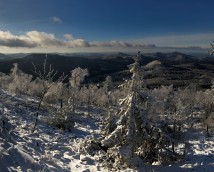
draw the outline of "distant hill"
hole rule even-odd
[[[11,54],[6,54],[0,53],[0,58],[1,62],[3,60],[9,60],[13,59],[22,58],[28,55],[28,54],[21,53]]]
[[[192,84],[196,84],[199,88],[209,88],[211,84],[211,80],[214,76],[214,57],[202,57],[198,58],[188,55],[177,52],[171,53],[156,53],[141,55],[140,63],[142,66],[157,59],[162,64],[156,69],[152,71],[146,70],[144,74],[148,87],[153,88],[162,85],[168,85],[172,84],[176,87],[180,87],[185,86]],[[130,78],[130,74],[128,70],[128,65],[134,62],[131,55],[127,54],[119,53],[114,54],[95,54],[98,56],[88,55],[82,56],[84,55],[72,54],[70,57],[69,54],[63,55],[53,54],[49,54],[47,60],[47,65],[51,64],[54,69],[58,71],[58,76],[64,72],[65,74],[70,75],[70,71],[77,67],[86,68],[89,70],[90,75],[87,79],[87,82],[100,82],[104,80],[107,75],[111,75],[115,82],[120,82],[124,79]],[[9,73],[14,63],[18,63],[20,69],[26,73],[34,75],[32,62],[39,68],[37,69],[42,69],[45,56],[45,54],[31,54],[22,58],[12,59],[0,61],[0,72]]]
[[[154,58],[152,59],[158,60],[162,63],[161,68],[162,69],[157,72],[153,72],[152,76],[149,76],[149,78],[147,78],[147,81],[152,88],[152,86],[163,85],[168,85],[172,84],[177,87],[181,87],[189,85],[195,85],[199,87],[200,88],[209,88],[211,85],[211,81],[214,76],[214,58],[210,56],[196,57],[184,54],[178,52],[174,52],[172,53],[158,53],[147,55],[148,56]]]
[[[116,72],[122,71],[128,69],[127,65],[128,65],[134,61],[131,58],[122,60],[119,58],[108,59],[98,58],[81,57],[75,56],[77,57],[71,56],[55,55],[51,54],[53,55],[48,55],[47,62],[48,66],[49,65],[51,64],[54,69],[58,71],[58,72],[60,76],[63,72],[67,75],[70,75],[70,71],[77,67],[86,68],[89,70],[90,76],[86,79],[96,82],[102,81],[108,75],[110,75]],[[34,75],[32,62],[33,63],[39,68],[37,69],[42,69],[44,60],[45,58],[45,54],[32,54],[22,58],[14,59],[0,62],[0,72],[7,73],[9,73],[13,65],[13,63],[17,63],[18,64],[20,69],[26,73]]]
[[[8,55],[6,55],[2,53],[0,53],[0,60],[6,59],[10,59],[12,58]]]
[[[17,53],[15,54],[11,54],[7,55],[9,56],[13,59],[20,58],[22,58],[30,54],[22,53]]]

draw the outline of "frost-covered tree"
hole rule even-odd
[[[166,120],[168,108],[170,99],[171,99],[173,91],[173,86],[171,85],[169,86],[161,86],[160,88],[156,88],[150,91],[149,93],[151,98],[148,102],[148,107],[149,119],[153,120],[154,121],[162,120]]]
[[[142,90],[142,69],[139,65],[139,57],[137,57],[134,64],[130,65],[130,72],[133,73],[132,78],[128,83],[130,90],[126,98],[121,101],[122,108],[118,115],[119,117],[118,121],[116,122],[115,129],[104,138],[101,142],[102,146],[108,148],[108,154],[115,159],[115,161],[121,164],[119,161],[124,161],[121,163],[130,164],[133,162],[129,162],[136,158],[134,154],[137,150],[139,143],[136,143],[140,140],[139,138],[143,131],[141,126],[146,124],[147,118],[147,114],[144,108],[145,104],[146,97]],[[108,130],[106,127],[105,130]],[[109,130],[110,132],[113,129]],[[112,126],[107,126],[110,127]]]
[[[201,91],[197,92],[197,96],[196,99],[198,106],[202,109],[203,109],[202,113],[200,113],[200,115],[202,119],[202,124],[206,127],[206,131],[208,136],[210,135],[209,131],[212,126],[213,128],[214,116],[214,88],[212,85],[211,89],[209,89],[205,91]]]
[[[174,120],[176,120],[180,128],[181,130],[182,128],[182,126],[187,125],[193,126],[192,120],[193,121],[194,110],[195,102],[196,102],[195,99],[197,91],[196,90],[193,86],[190,86],[184,89],[179,89],[174,93],[175,111],[176,111],[174,115]]]
[[[111,76],[107,76],[105,79],[105,81],[103,83],[103,87],[108,91],[110,91],[111,90],[113,86],[112,77]]]
[[[35,130],[36,125],[37,125],[39,113],[43,100],[45,96],[48,92],[50,88],[54,85],[54,78],[58,72],[53,69],[52,68],[51,64],[47,70],[47,54],[43,64],[43,71],[37,69],[37,68],[33,63],[34,68],[34,72],[36,76],[37,75],[39,82],[40,80],[41,86],[40,91],[38,95],[39,100],[38,102],[36,114],[35,120],[32,128],[32,132],[36,131]],[[66,77],[62,76],[58,78],[56,82],[62,82],[65,78]]]
[[[195,97],[196,91],[192,86],[184,89],[180,89],[175,90],[172,85],[170,86],[162,86],[161,88],[152,90],[150,95],[152,96],[152,99],[149,111],[152,120],[160,121],[164,121],[165,125],[171,126],[172,145],[172,149],[174,153],[175,151],[175,146],[178,141],[182,138],[181,135],[183,131],[193,125],[193,116],[195,101]]]
[[[60,103],[60,108],[63,108],[63,100],[66,96],[66,94],[68,91],[66,85],[61,81],[60,81],[56,84],[57,86],[57,92],[56,90],[57,94],[57,97]]]
[[[44,102],[51,103],[55,103],[53,104],[57,103],[57,104],[59,103],[61,109],[63,106],[63,101],[68,99],[68,97],[67,93],[69,92],[68,88],[67,88],[65,83],[64,83],[60,80],[61,81],[54,82],[52,86],[48,91],[44,98]],[[66,78],[66,77],[67,76],[63,77]]]
[[[164,162],[174,160],[176,159],[177,154],[169,148],[172,144],[171,137],[165,125],[157,122],[155,123],[149,120],[148,116],[148,112],[147,103],[149,96],[144,86],[143,81],[143,71],[139,64],[140,56],[139,54],[135,59],[135,63],[130,66],[130,71],[132,74],[132,78],[127,83],[129,90],[126,97],[120,102],[122,108],[118,114],[116,114],[117,118],[117,121],[111,120],[112,116],[104,125],[104,136],[101,140],[101,145],[107,152],[107,158],[110,162],[112,168],[122,168],[122,166],[127,166],[138,165],[143,162],[150,163],[157,161]]]
[[[113,85],[112,78],[111,76],[107,76],[105,79],[104,83],[103,84],[103,90],[105,94],[104,96],[103,94],[103,99],[105,96],[107,103],[107,105],[110,106],[112,104],[111,99],[112,93],[112,89]]]
[[[71,71],[71,77],[69,79],[70,85],[73,87],[77,87],[78,89],[83,81],[84,81],[85,77],[89,75],[88,71],[87,69],[83,69],[79,67],[75,68],[75,69]]]
[[[31,96],[36,97],[40,97],[41,94],[42,82],[39,78],[37,78],[30,83],[28,92]]]
[[[0,87],[6,89],[7,89],[9,84],[12,82],[12,78],[8,75],[4,73],[0,73]]]
[[[18,68],[18,64],[14,63],[16,64],[13,64],[13,68],[12,68],[10,73],[9,75],[3,74],[1,74],[0,78],[1,82],[1,86],[5,89],[6,89],[13,93],[20,94],[18,93],[24,94],[28,94],[29,92],[29,87],[32,81],[32,75],[29,75],[23,72]]]
[[[79,67],[75,68],[75,69],[71,71],[71,75],[69,79],[70,86],[70,90],[71,94],[70,101],[72,105],[73,111],[75,111],[75,104],[78,102],[76,102],[78,98],[77,98],[79,93],[80,87],[86,76],[90,75],[89,74],[87,69],[83,69]]]
[[[89,84],[89,85],[82,87],[81,92],[82,101],[85,103],[86,103],[87,109],[87,114],[89,117],[91,109],[92,108],[90,108],[94,101],[96,97],[95,98],[96,93],[97,95],[98,89],[96,85]]]

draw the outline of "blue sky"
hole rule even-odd
[[[147,49],[161,47],[176,47],[180,48],[199,47],[209,47],[209,44],[214,42],[214,15],[213,10],[214,4],[214,0],[60,0],[0,0],[0,51],[5,52],[41,52],[45,51],[50,52],[54,51],[65,52],[74,52],[89,51],[94,52],[99,51],[135,51],[135,49]]]

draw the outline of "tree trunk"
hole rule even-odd
[[[208,136],[209,134],[209,125],[207,123],[206,130]]]
[[[39,103],[37,107],[36,117],[31,131],[33,133],[34,132],[38,121],[39,111],[44,97],[46,93],[43,93],[40,99]]]
[[[173,138],[172,145],[172,150],[174,154],[175,152],[175,147],[174,149],[175,145],[175,141],[174,143],[175,136],[176,126],[176,121],[174,121],[173,126],[173,131],[172,140]]]
[[[63,106],[63,101],[61,97],[60,99],[60,107],[62,110]]]
[[[72,96],[72,112],[75,112],[75,102],[74,93]]]
[[[87,106],[87,116],[91,115],[90,114],[90,97],[88,97]]]

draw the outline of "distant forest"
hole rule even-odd
[[[175,87],[185,87],[189,85],[194,85],[200,88],[209,88],[211,85],[211,80],[214,75],[214,58],[210,56],[195,57],[177,52],[171,53],[161,53],[145,54],[141,56],[140,64],[143,66],[155,60],[160,61],[161,65],[154,70],[150,70],[149,68],[145,68],[144,78],[145,78],[147,83],[147,87],[151,88],[158,87],[161,85],[172,85]],[[89,56],[74,56],[51,54],[47,56],[47,64],[52,66],[58,73],[55,79],[63,73],[66,75],[70,75],[70,71],[78,67],[85,69],[87,68],[89,72],[89,76],[86,78],[85,82],[92,82],[97,83],[105,80],[106,76],[111,76],[115,84],[120,83],[125,80],[130,78],[130,74],[128,70],[128,65],[132,64],[134,61],[131,55],[120,53],[116,54],[108,55],[101,54],[95,57]],[[40,69],[43,67],[43,63],[46,56],[45,54],[30,54],[25,57],[21,58],[16,58],[16,56],[12,58],[7,58],[6,56],[0,60],[0,72],[8,74],[13,66],[14,62],[18,64],[19,69],[26,73],[34,76],[32,62]],[[63,81],[68,83],[68,80]]]

